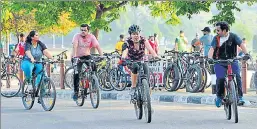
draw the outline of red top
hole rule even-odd
[[[153,41],[149,40],[148,39],[149,43],[154,51],[157,52],[157,47],[156,42],[151,42]],[[151,54],[150,51],[149,54]]]
[[[25,54],[25,43],[20,42],[17,47],[18,47],[18,55],[21,56],[19,55],[24,56]]]

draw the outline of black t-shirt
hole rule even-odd
[[[237,56],[237,46],[240,46],[242,42],[242,41],[237,35],[233,33],[229,33],[229,37],[227,41],[225,41],[219,48],[218,45],[218,41],[220,37],[216,36],[213,39],[211,45],[214,49],[214,51],[213,58],[216,59],[231,59]]]

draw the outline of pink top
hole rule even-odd
[[[77,56],[77,57],[86,56],[86,55],[90,55],[90,49],[93,47],[97,48],[98,46],[99,48],[99,44],[95,36],[91,34],[86,35],[85,37],[82,37],[80,33],[76,34],[73,38],[73,39],[72,43],[77,44],[78,44],[77,53],[76,52]]]

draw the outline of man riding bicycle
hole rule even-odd
[[[217,34],[213,39],[211,45],[212,46],[209,51],[208,56],[209,58],[225,60],[235,58],[237,55],[237,46],[239,46],[245,54],[246,55],[244,58],[245,60],[249,59],[249,54],[247,54],[247,50],[244,44],[242,44],[242,40],[235,34],[231,32],[230,33],[230,28],[227,22],[219,22],[215,24]],[[217,95],[215,102],[216,106],[219,107],[222,105],[222,101],[224,93],[224,87],[225,77],[227,69],[220,63],[214,65],[214,69],[216,74],[217,81],[216,79],[216,97]],[[238,62],[239,61],[234,61],[232,65],[232,70],[235,75],[236,75],[236,79],[238,91],[239,99],[239,104],[245,103],[244,102],[243,98],[242,83],[240,73],[240,68]],[[210,59],[210,63],[214,62]]]
[[[140,36],[140,32],[141,30],[139,26],[134,24],[129,27],[128,32],[130,36],[125,42],[123,45],[123,50],[124,50],[122,54],[122,62],[124,66],[126,63],[125,58],[127,58],[134,61],[138,61],[143,60],[143,58],[145,54],[145,48],[149,51],[151,52],[154,57],[158,57],[156,53],[152,48],[148,41],[145,38]],[[132,85],[130,91],[130,95],[132,95],[134,94],[136,90],[136,86],[137,78],[139,67],[137,63],[133,63],[131,67],[130,68],[132,72],[131,75],[131,79]],[[144,69],[147,73],[148,70],[146,66],[144,64]]]
[[[73,39],[72,44],[73,42],[73,56],[72,61],[74,64],[79,57],[79,59],[90,60],[91,58],[90,53],[90,49],[93,47],[97,49],[100,56],[103,56],[103,53],[95,36],[94,35],[89,33],[90,28],[88,24],[82,24],[80,27],[81,33],[76,34]],[[79,84],[79,74],[81,70],[83,63],[79,63],[81,62],[77,63],[77,69],[78,73],[75,72],[77,70],[74,70],[74,91],[73,99],[75,102],[78,98]],[[96,67],[93,67],[93,71],[96,71]]]

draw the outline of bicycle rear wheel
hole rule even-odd
[[[26,110],[29,110],[33,107],[35,99],[35,88],[32,84],[32,86],[31,90],[29,86],[28,88],[28,82],[26,78],[23,83],[22,90],[22,101],[24,106]]]
[[[56,91],[55,86],[53,82],[50,78],[47,77],[43,77],[45,78],[42,78],[40,89],[40,96],[39,98],[42,106],[45,111],[51,111],[53,108],[55,104],[56,98]]]
[[[163,81],[165,89],[168,91],[174,91],[178,90],[178,89],[180,82],[181,76],[179,72],[179,70],[177,66],[178,65],[173,65],[175,64],[168,66],[164,73]]]
[[[110,71],[109,75],[109,79],[111,84],[114,89],[118,91],[122,91],[126,88],[127,84],[127,74],[126,76],[125,72],[118,68],[114,68]]]
[[[110,83],[109,74],[108,74],[106,69],[103,69],[105,70],[101,70],[98,74],[99,82],[99,88],[104,91],[109,91],[113,90],[113,88]]]
[[[231,87],[231,93],[232,97],[231,95],[232,101],[232,105],[233,113],[235,121],[235,123],[238,123],[238,115],[237,100],[238,100],[237,93],[235,86],[235,85],[234,81],[230,81],[229,84],[230,89]]]
[[[148,76],[149,81],[148,81],[150,85],[149,85],[152,91],[155,87],[156,81],[155,80],[155,76],[153,72],[151,71],[149,71],[149,78]]]
[[[201,84],[200,88],[198,92],[202,92],[206,86],[207,84],[207,70],[205,68],[201,67],[200,66],[202,73],[201,80]]]
[[[143,88],[144,90],[142,91],[143,95],[143,101],[144,111],[147,124],[148,123],[150,123],[152,118],[152,114],[151,101],[150,93],[149,89],[149,85],[146,79],[144,79],[142,80]]]
[[[13,74],[6,73],[8,74],[3,74],[1,77],[1,84],[2,82],[1,91],[1,95],[8,98],[16,96],[20,91],[21,87],[21,83],[19,77],[18,79],[17,75]]]
[[[73,75],[74,77],[74,66],[72,66],[67,69],[66,70],[64,76],[64,84],[68,87],[72,89],[74,89],[74,84],[73,77],[74,79]]]
[[[96,109],[97,108],[98,108],[100,100],[99,84],[97,77],[94,75],[92,75],[92,79],[89,84],[89,90],[91,103],[92,107]]]
[[[187,81],[186,87],[186,91],[193,93],[195,93],[199,91],[202,80],[202,72],[200,66],[196,65],[193,65],[189,68],[188,72],[187,76],[186,74],[188,80]]]
[[[79,106],[83,106],[84,104],[86,93],[85,89],[86,90],[84,87],[85,83],[84,85],[85,81],[84,83],[83,80],[80,80],[79,84],[78,99],[76,100],[76,104]]]

